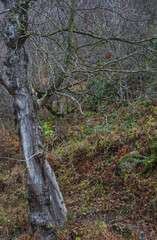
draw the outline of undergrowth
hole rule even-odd
[[[58,239],[73,239],[77,240],[90,239],[155,239],[156,235],[157,207],[157,180],[156,176],[157,168],[157,109],[156,102],[142,101],[138,100],[133,102],[128,102],[126,106],[122,106],[117,108],[115,104],[111,105],[100,113],[84,112],[86,118],[77,112],[77,117],[70,116],[64,123],[64,128],[62,128],[62,141],[58,142],[47,154],[48,159],[54,170],[62,193],[64,197],[68,212],[67,219],[64,230],[58,232]],[[2,239],[30,239],[28,228],[27,205],[25,194],[25,171],[23,165],[2,161],[0,167],[0,206],[1,210],[0,219],[0,233]],[[3,156],[12,156],[20,157],[18,141],[14,133],[5,131],[5,134],[1,132],[2,150]]]

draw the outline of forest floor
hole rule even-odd
[[[61,140],[52,135],[55,124],[49,119],[45,127],[46,138],[49,145],[49,151],[47,151],[47,156],[50,163],[55,172],[57,179],[67,207],[68,213],[65,229],[58,232],[58,239],[61,240],[87,240],[85,239],[98,240],[135,239],[152,240],[157,239],[157,151],[157,102],[148,100],[142,101],[138,100],[117,108],[115,104],[110,105],[106,107],[99,113],[84,110],[85,117],[78,112],[74,114],[62,122],[60,126],[61,134]],[[28,210],[25,192],[25,178],[26,176],[24,163],[0,158],[0,239],[7,240],[30,240],[28,221]],[[14,131],[14,127],[10,127],[3,126],[0,131],[0,135],[1,151],[0,156],[11,158],[21,159],[22,155],[20,150],[18,138]],[[52,136],[55,140],[51,148]]]

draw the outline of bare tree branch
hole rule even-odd
[[[85,116],[82,110],[81,103],[80,105],[79,101],[72,96],[67,94],[58,92],[59,95],[67,97],[71,99],[77,103],[79,107],[81,114]]]
[[[137,19],[137,17],[141,18],[141,16],[137,16],[136,14],[136,19],[125,17],[124,14],[130,12],[127,10],[128,11],[124,11],[121,13],[119,12],[114,10],[114,9],[109,8],[105,7],[98,6],[91,8],[78,8],[74,11],[88,11],[103,10],[108,11],[114,13],[118,15],[123,19],[128,21],[137,22],[142,22],[149,21],[153,19],[157,18],[157,16],[149,17],[147,18]],[[131,14],[133,15],[132,11]]]
[[[66,72],[68,68],[68,67],[71,63],[72,58],[73,54],[73,48],[74,48],[73,44],[73,40],[74,24],[74,10],[76,7],[77,0],[73,0],[72,3],[70,11],[70,15],[68,27],[68,33],[67,40],[68,46],[66,51],[67,53],[65,57],[65,58],[64,62],[63,67],[60,72],[59,75],[56,80],[53,81],[53,83],[49,89],[48,89],[46,94],[40,99],[39,99],[37,103],[38,103],[39,108],[45,105],[48,100],[50,95],[60,87],[64,80],[66,76]]]

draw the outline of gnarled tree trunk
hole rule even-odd
[[[7,56],[4,62],[3,84],[8,90],[13,97],[16,128],[18,134],[20,138],[21,145],[23,150],[23,155],[26,161],[27,177],[27,185],[26,189],[29,206],[29,220],[32,234],[37,232],[42,239],[47,240],[51,240],[56,238],[56,228],[60,228],[63,227],[66,216],[66,208],[54,174],[41,149],[42,144],[42,140],[40,136],[36,114],[36,105],[33,100],[32,94],[28,84],[27,73],[28,58],[24,48],[24,44],[27,37],[27,13],[28,3],[32,2],[34,1],[25,1],[7,0],[9,1],[2,0],[6,9],[10,9],[4,20],[3,29],[3,38],[8,51]]]

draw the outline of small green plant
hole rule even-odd
[[[150,126],[148,127],[155,126],[155,120],[152,116],[151,114],[147,123],[147,124]]]
[[[51,122],[49,121],[50,122],[45,122],[43,127],[45,131],[44,133],[45,133],[46,142],[49,144],[51,143],[52,136],[54,133],[54,132],[51,128]]]
[[[50,222],[48,224],[49,229],[50,228],[54,228],[56,226],[54,225]]]
[[[147,136],[147,143],[149,147],[151,153],[157,154],[157,142],[154,141],[151,136]]]
[[[88,135],[92,133],[92,128],[89,126],[84,126],[82,130],[82,132],[84,135]]]

